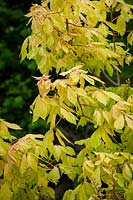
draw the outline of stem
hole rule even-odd
[[[119,82],[121,81],[117,82],[113,81],[106,73],[106,72],[103,71],[103,74],[108,81],[113,85],[115,86],[119,86],[121,84]],[[118,72],[117,70],[116,72]],[[118,77],[117,76],[117,78],[118,78]],[[120,78],[119,77],[119,79],[120,79]],[[118,80],[117,79],[117,81],[118,81]]]

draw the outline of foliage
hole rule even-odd
[[[22,46],[21,55],[21,59],[27,58],[35,60],[42,76],[36,77],[39,93],[31,106],[33,114],[33,123],[40,118],[47,122],[49,129],[44,135],[38,134],[28,134],[15,142],[12,137],[8,132],[8,128],[20,129],[17,125],[12,125],[2,120],[0,122],[1,152],[1,175],[4,174],[1,180],[0,199],[37,199],[56,198],[56,189],[65,173],[74,185],[64,193],[62,199],[66,200],[70,199],[75,200],[91,200],[110,199],[117,200],[123,199],[130,200],[133,195],[133,148],[132,144],[133,132],[133,91],[129,83],[126,85],[119,85],[119,74],[125,65],[129,65],[132,60],[132,55],[123,42],[118,40],[120,35],[121,39],[126,36],[128,45],[131,46],[133,42],[132,32],[127,33],[127,25],[133,18],[132,12],[133,6],[125,3],[123,0],[110,1],[106,0],[95,1],[83,0],[71,0],[67,1],[59,0],[53,0],[49,1],[45,1],[40,5],[34,4],[27,15],[30,19],[32,33],[25,40]],[[62,122],[74,125],[75,129],[79,130],[78,127],[92,125],[94,130],[90,137],[76,141],[71,141],[64,134],[65,130],[59,126]],[[113,87],[107,88],[105,84],[102,80],[102,75],[104,75],[119,87]],[[117,83],[113,80],[117,76]]]

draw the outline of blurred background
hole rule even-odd
[[[30,114],[29,107],[31,105],[38,93],[36,85],[36,81],[31,77],[39,75],[39,72],[34,61],[29,61],[25,59],[21,64],[20,59],[19,53],[20,55],[21,46],[24,40],[31,32],[30,27],[26,25],[28,20],[24,15],[28,12],[32,4],[36,3],[40,4],[41,0],[0,0],[0,117],[10,122],[14,122],[20,125],[24,130],[16,133],[18,137],[24,135],[28,133],[38,133],[43,132],[47,129],[45,122],[41,119],[32,125],[32,115]],[[121,77],[122,83],[125,83],[128,78],[132,81],[133,68],[133,64],[130,66],[124,68]],[[128,29],[133,30],[133,21],[129,25]],[[133,4],[133,0],[126,0],[127,3]]]

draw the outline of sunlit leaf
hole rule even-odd
[[[125,120],[126,120],[128,126],[132,129],[133,129],[133,119],[129,117],[131,116],[130,115],[126,115],[128,116],[125,116]]]
[[[34,154],[29,152],[27,156],[27,165],[32,168],[36,173],[37,170],[37,159]]]
[[[123,129],[125,121],[124,118],[123,114],[122,114],[115,120],[114,125],[114,127],[117,129]]]
[[[103,104],[106,105],[108,102],[108,97],[105,93],[104,95],[104,91],[98,91],[98,90],[94,92],[93,95],[97,100],[98,101]]]
[[[60,179],[60,177],[59,168],[55,166],[48,174],[48,180],[55,184],[57,184],[59,179]]]
[[[23,128],[20,128],[20,126],[16,124],[12,123],[11,123],[4,121],[4,122],[8,128],[10,128],[16,130],[21,130]]]
[[[77,120],[76,116],[75,116],[70,112],[69,112],[62,108],[60,108],[60,112],[63,117],[69,122],[76,125],[76,120]]]
[[[104,93],[110,98],[116,101],[121,101],[122,100],[121,97],[114,93],[107,91],[103,90],[103,94]]]
[[[132,173],[130,168],[127,163],[125,163],[123,169],[122,173],[124,178],[128,181],[130,182],[132,178]]]

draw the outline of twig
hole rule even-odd
[[[103,74],[108,81],[113,85],[116,86],[120,86],[120,77],[119,80],[117,76],[117,81],[119,82],[116,82],[109,77],[106,73],[106,72],[103,71]],[[117,71],[116,70],[116,72],[117,72]]]

